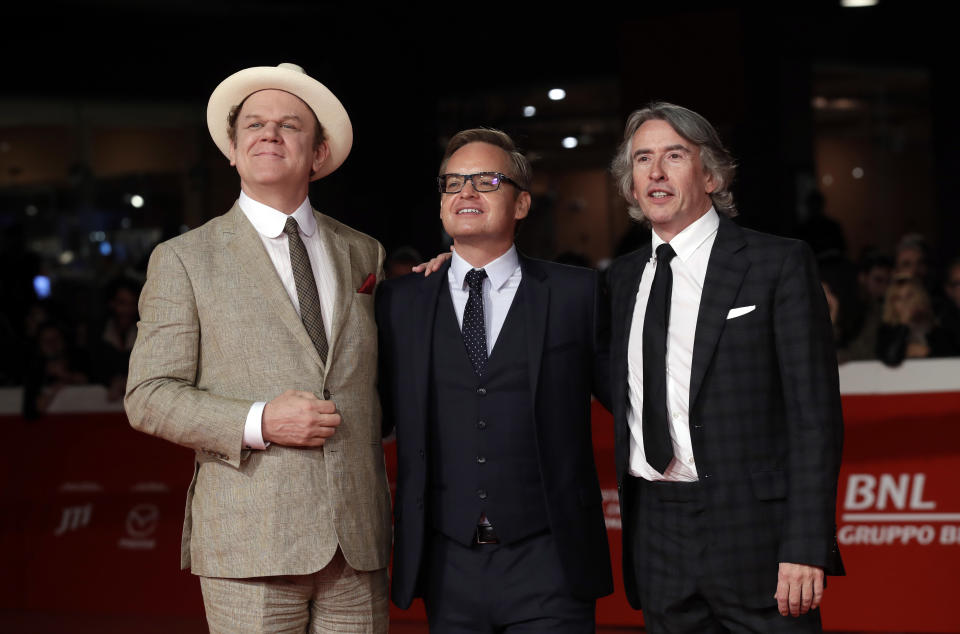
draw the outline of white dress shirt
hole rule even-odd
[[[712,206],[709,211],[675,236],[669,243],[677,254],[670,263],[673,279],[666,354],[667,408],[674,458],[662,475],[647,463],[644,450],[642,426],[643,398],[643,360],[642,355],[644,318],[657,264],[656,249],[663,241],[654,231],[652,237],[652,257],[647,263],[642,274],[636,299],[628,346],[628,384],[630,404],[627,419],[631,434],[629,457],[629,473],[649,480],[696,481],[698,477],[689,428],[689,398],[693,351],[701,296],[710,256],[719,225],[719,218]]]
[[[494,345],[504,323],[521,280],[522,274],[516,249],[513,245],[504,254],[482,267],[487,275],[482,284],[482,290],[484,313],[484,322],[488,355],[492,353]],[[453,303],[459,326],[462,330],[463,315],[469,295],[469,289],[465,279],[466,275],[473,267],[454,251],[448,273],[448,282]]]
[[[288,215],[280,211],[254,200],[241,191],[238,203],[244,214],[256,230],[295,309],[300,314],[299,302],[289,253],[288,238],[283,231]],[[333,272],[333,263],[323,249],[316,222],[309,199],[305,199],[292,215],[297,221],[300,235],[309,257],[314,278],[317,284],[325,333],[329,342],[332,335],[331,324],[336,294],[336,281]],[[257,402],[249,410],[245,425],[243,440],[245,447],[264,450],[267,446],[262,437],[262,415],[266,402]]]

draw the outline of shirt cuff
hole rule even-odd
[[[262,417],[266,402],[255,402],[251,407],[248,413],[245,424],[243,436],[244,448],[262,450],[267,448],[270,444],[264,442],[262,434]]]

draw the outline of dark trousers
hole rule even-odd
[[[775,573],[770,580],[770,605],[751,607],[738,593],[734,583],[709,565],[711,536],[704,515],[703,489],[700,483],[652,482],[632,477],[629,484],[632,534],[623,538],[632,540],[634,570],[647,632],[694,633],[750,632],[761,634],[776,633],[822,632],[819,609],[797,618],[780,616],[774,596],[778,582]]]
[[[548,531],[509,545],[493,544],[465,546],[435,532],[429,544],[425,571],[424,597],[431,634],[466,632],[503,633],[515,634],[540,632],[580,634],[595,632],[595,601],[578,599],[569,592],[552,536]]]

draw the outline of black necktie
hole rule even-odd
[[[307,252],[299,234],[297,222],[291,215],[286,221],[283,231],[288,237],[289,252],[297,293],[301,318],[306,330],[325,365],[327,360],[328,344],[323,323],[322,315],[316,282],[312,270]]]
[[[462,328],[462,334],[468,355],[475,371],[478,376],[482,376],[486,368],[488,356],[484,320],[484,313],[482,291],[482,282],[487,276],[484,269],[471,269],[466,275],[466,281],[469,287],[469,294],[463,317]]]
[[[644,447],[647,462],[662,475],[674,457],[667,412],[666,367],[666,350],[672,289],[672,274],[670,262],[676,254],[669,244],[663,243],[657,249],[656,269],[646,309],[643,331],[643,406],[642,427]]]

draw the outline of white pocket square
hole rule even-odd
[[[757,308],[754,304],[749,306],[744,306],[730,309],[726,318],[727,320],[731,319],[736,318],[751,312]]]

